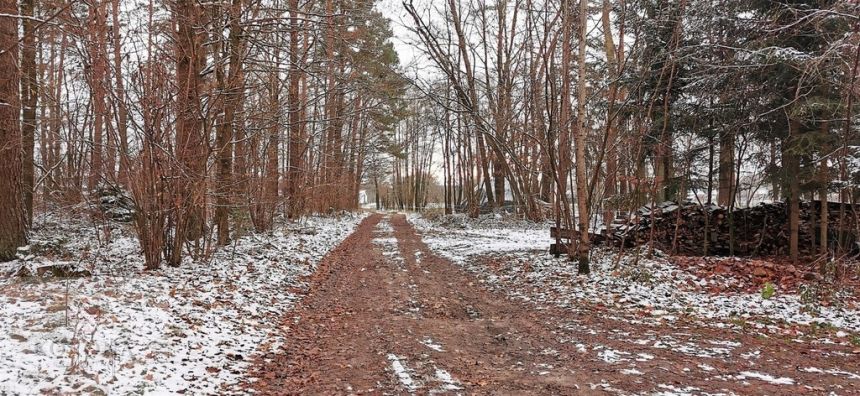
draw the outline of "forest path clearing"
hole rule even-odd
[[[403,215],[374,215],[364,220],[352,235],[326,257],[313,277],[309,294],[283,321],[285,345],[258,358],[250,386],[262,394],[558,394],[703,393],[718,394],[851,393],[859,390],[858,364],[849,357],[841,359],[839,371],[827,373],[835,356],[780,340],[765,340],[728,331],[705,328],[688,329],[658,328],[633,325],[593,315],[550,309],[538,309],[485,289],[475,277],[449,261],[433,254]],[[745,354],[755,355],[754,360],[740,358]]]

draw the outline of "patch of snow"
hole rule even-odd
[[[649,354],[645,353],[637,353],[637,357],[636,360],[642,362],[649,361],[654,359],[654,355]]]
[[[825,373],[830,374],[836,376],[845,376],[853,380],[860,380],[860,375],[850,372],[842,370],[834,369],[830,369],[824,370],[819,368],[813,367],[807,367],[799,369],[800,371],[810,373]]]
[[[599,351],[597,355],[604,361],[608,363],[616,363],[627,360],[629,359],[622,357],[631,353],[610,349],[611,348],[606,348]]]
[[[695,393],[701,390],[695,387],[688,387],[680,388],[672,385],[664,384],[658,384],[658,388],[662,389],[661,391],[653,393],[653,395],[666,396],[691,396],[698,393]]]
[[[401,361],[399,357],[395,354],[389,353],[387,357],[391,364],[392,369],[397,377],[399,382],[410,392],[414,392],[418,387],[416,383],[412,378],[409,371]]]
[[[748,371],[742,371],[735,377],[738,379],[743,380],[748,378],[752,378],[761,380],[772,384],[781,385],[794,385],[795,381],[793,379],[786,377],[780,377],[778,378],[764,373]]]
[[[442,382],[441,389],[446,391],[459,390],[463,389],[459,384],[459,382],[455,380],[451,374],[444,369],[436,368],[435,371],[435,376],[438,381]]]
[[[667,349],[690,356],[709,358],[722,357],[727,357],[731,355],[731,348],[719,347],[707,347],[691,342],[679,342],[668,336],[663,336],[651,346],[658,349]]]
[[[421,341],[421,344],[435,351],[440,352],[444,352],[442,345],[435,342],[430,338],[428,337]]]
[[[112,226],[110,240],[106,241],[100,228],[55,217],[38,218],[31,246],[35,256],[29,260],[40,265],[73,261],[93,273],[91,277],[32,282],[12,277],[0,279],[0,340],[0,377],[0,393],[21,394],[126,394],[169,393],[210,394],[242,392],[235,387],[245,374],[261,345],[274,347],[281,343],[281,317],[290,310],[308,285],[302,278],[313,273],[323,256],[350,234],[363,216],[346,216],[338,218],[308,217],[299,224],[280,225],[270,234],[249,234],[214,252],[208,260],[186,260],[179,266],[144,272],[140,247],[128,226]],[[317,230],[313,235],[300,231],[309,228]],[[13,261],[10,266],[23,264]]]

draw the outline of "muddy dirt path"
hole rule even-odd
[[[311,289],[300,305],[285,318],[283,328],[288,342],[257,359],[249,386],[261,394],[614,394],[682,390],[690,384],[713,393],[772,394],[787,391],[809,393],[811,388],[763,382],[750,387],[731,375],[715,379],[711,371],[731,373],[730,368],[715,364],[705,370],[692,371],[701,359],[679,355],[676,347],[649,353],[619,352],[611,348],[620,342],[610,334],[628,334],[622,338],[635,337],[636,327],[595,317],[571,318],[569,313],[538,309],[486,290],[474,276],[432,253],[402,215],[387,217],[377,214],[366,218],[353,234],[327,256],[311,280]],[[837,389],[857,391],[853,380],[847,379]],[[618,361],[636,362],[636,370],[620,369]],[[788,358],[796,353],[781,344],[774,347]],[[767,365],[772,369],[792,364],[790,360],[774,361]],[[601,354],[586,353],[584,345],[603,348]],[[822,392],[834,384],[812,380]],[[747,344],[756,340],[740,339],[739,343]]]

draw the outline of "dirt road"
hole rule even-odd
[[[386,217],[378,214],[368,217],[349,238],[327,256],[312,279],[309,295],[284,321],[283,329],[288,343],[258,358],[249,387],[263,394],[593,394],[685,391],[689,385],[713,393],[761,394],[824,393],[835,390],[844,395],[860,390],[860,378],[798,371],[796,363],[802,355],[804,366],[826,368],[832,351],[802,350],[780,340],[760,340],[740,334],[719,334],[719,330],[708,328],[676,330],[664,348],[643,345],[641,351],[629,349],[630,342],[647,331],[656,337],[673,329],[653,330],[591,316],[571,317],[570,313],[539,310],[484,289],[472,275],[430,251],[403,216]],[[719,358],[723,349],[763,353],[764,358],[753,367],[734,367]],[[793,378],[763,378],[753,368],[774,374],[789,370]],[[690,336],[684,344],[671,344],[679,336]],[[725,339],[724,344],[707,344],[702,340]],[[682,353],[685,347],[696,353]]]

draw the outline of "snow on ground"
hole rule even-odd
[[[428,337],[425,338],[425,339],[421,341],[421,345],[422,344],[431,349],[438,352],[444,352],[444,350],[441,344],[436,343],[435,341]]]
[[[218,394],[238,384],[260,346],[275,347],[280,339],[275,330],[284,312],[292,307],[306,285],[301,278],[312,273],[323,256],[352,232],[363,216],[349,215],[338,218],[309,217],[298,224],[283,225],[270,235],[250,234],[213,253],[209,261],[186,261],[180,267],[142,273],[143,260],[136,240],[127,229],[113,225],[113,238],[105,244],[101,228],[85,222],[58,221],[55,216],[38,219],[25,265],[32,268],[47,264],[74,263],[93,272],[91,277],[65,279],[0,277],[0,360],[0,394],[74,393],[79,394],[138,394],[159,393]],[[0,266],[0,273],[7,274],[22,264],[21,259]]]
[[[492,253],[501,253],[537,250],[543,251],[547,250],[550,242],[548,235],[550,225],[523,221],[504,221],[492,215],[486,215],[476,219],[470,219],[464,215],[457,215],[442,217],[439,222],[434,222],[413,213],[409,215],[408,219],[422,235],[425,242],[439,254],[453,261],[461,263],[466,257],[477,256]]]
[[[461,390],[462,388],[456,380],[452,376],[449,372],[443,369],[437,368],[435,370],[435,375],[437,380],[443,384],[440,387],[439,392],[448,392],[452,391]],[[433,393],[431,390],[431,394]]]
[[[860,309],[855,306],[820,306],[806,302],[796,294],[778,293],[767,300],[759,294],[739,293],[708,294],[705,289],[712,280],[701,279],[677,267],[658,252],[651,260],[631,252],[621,256],[609,249],[594,249],[591,259],[592,275],[578,278],[576,265],[565,258],[555,258],[548,254],[548,247],[553,241],[549,236],[549,224],[537,224],[518,221],[509,222],[490,214],[474,220],[459,216],[432,221],[412,213],[409,218],[432,250],[476,273],[491,287],[501,287],[515,298],[542,304],[549,303],[568,308],[575,308],[584,304],[601,305],[644,317],[635,319],[647,324],[676,321],[680,316],[698,317],[715,326],[728,326],[739,321],[773,329],[777,323],[830,326],[856,333],[860,331]],[[851,334],[843,333],[845,342],[849,341]],[[524,288],[510,285],[529,285]]]
[[[790,378],[785,377],[781,377],[777,378],[769,374],[761,373],[757,372],[743,371],[736,378],[739,380],[744,380],[748,378],[752,378],[757,379],[764,381],[768,383],[780,385],[794,385],[794,380]]]
[[[387,356],[391,364],[392,369],[394,373],[397,377],[400,382],[405,388],[411,392],[414,392],[418,387],[412,377],[409,370],[405,367],[398,356],[394,354],[390,353]]]

